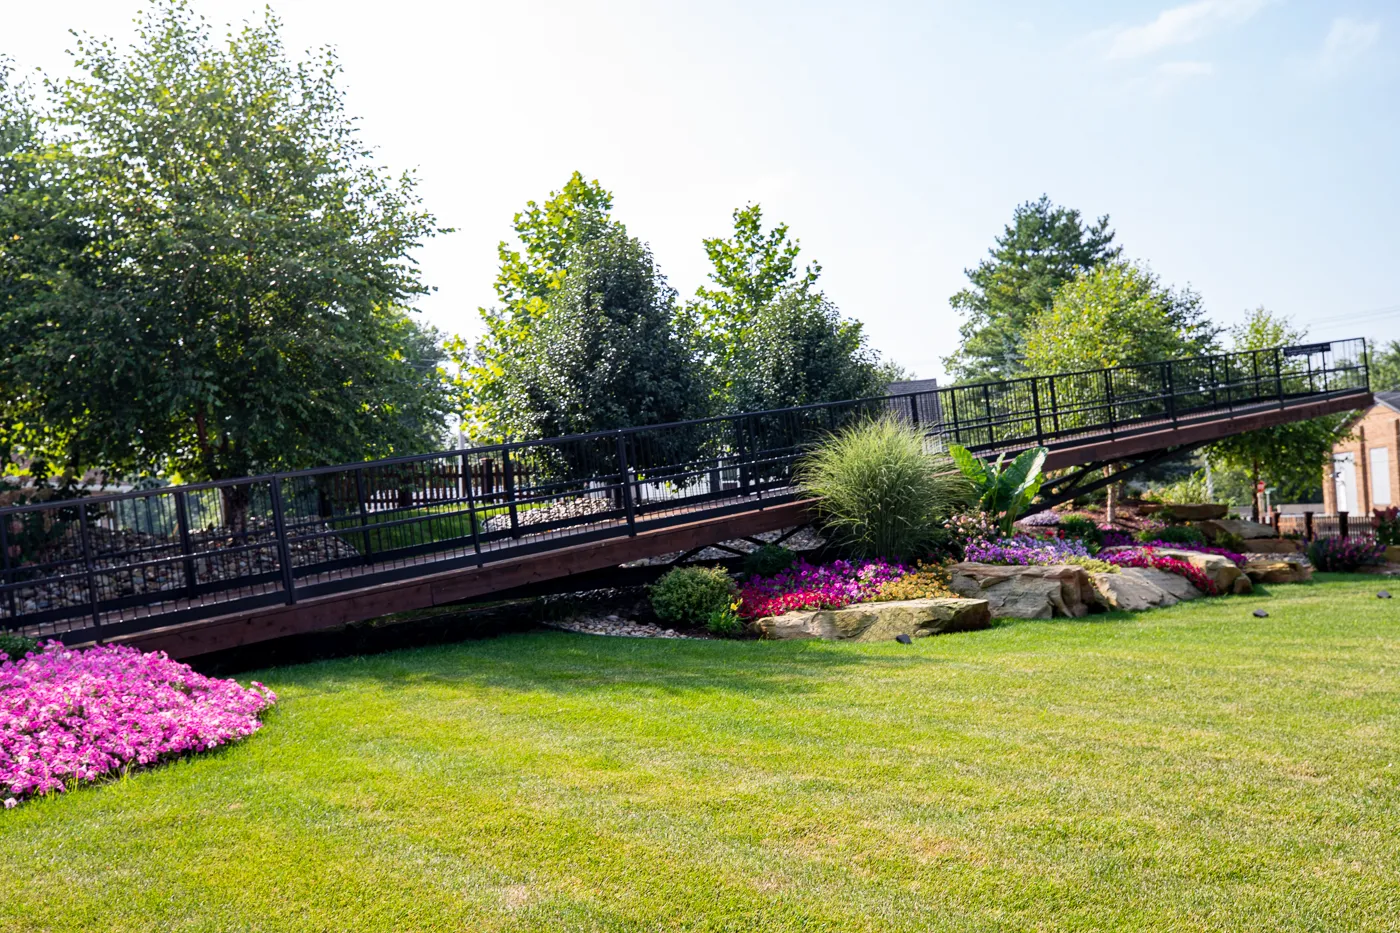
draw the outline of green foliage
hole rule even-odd
[[[1024,339],[1023,364],[1028,372],[1042,374],[1113,367],[1209,352],[1215,348],[1217,329],[1210,324],[1197,294],[1189,290],[1175,291],[1163,286],[1151,271],[1127,261],[1115,261],[1081,272],[1055,291],[1051,307],[1036,313],[1028,323]]]
[[[745,328],[743,338],[735,340],[719,355],[728,378],[714,380],[728,396],[720,401],[723,411],[758,411],[882,395],[889,382],[875,354],[867,348],[860,323],[842,318],[836,308],[821,296],[786,293],[756,310]]]
[[[0,364],[4,423],[24,423],[9,452],[119,475],[149,469],[204,479],[424,450],[439,442],[448,406],[436,334],[413,321],[406,304],[427,290],[408,256],[439,227],[420,205],[411,176],[396,176],[372,162],[344,108],[335,53],[323,49],[312,62],[289,62],[273,15],[218,40],[185,2],[152,2],[130,50],[81,34],[76,40],[74,77],[48,84],[54,94],[42,159],[50,210],[61,218],[57,234],[41,225],[9,233],[23,242],[68,237],[42,257],[29,256],[30,294],[6,294],[0,329],[12,343]],[[0,214],[23,221],[24,193],[6,187]]]
[[[500,378],[512,403],[509,411],[500,414],[494,428],[502,433],[546,437],[684,420],[705,414],[705,393],[692,345],[672,327],[676,296],[656,267],[649,250],[619,227],[573,247],[546,314],[535,319],[517,344],[518,357]]]
[[[1050,307],[1054,292],[1064,283],[1099,264],[1116,259],[1120,253],[1106,215],[1091,225],[1083,222],[1079,211],[1053,205],[1045,195],[1037,201],[1018,205],[1009,224],[977,268],[966,272],[972,286],[951,297],[951,306],[967,316],[960,328],[961,347],[944,362],[959,381],[1008,378],[1022,373],[1020,360],[1024,333],[1033,316]]]
[[[981,509],[989,515],[999,517],[1001,533],[1009,537],[1013,532],[1013,524],[1024,508],[1033,501],[1043,480],[1042,468],[1048,451],[1042,447],[1027,449],[1004,467],[1005,455],[1000,455],[994,464],[982,461],[964,447],[955,444],[950,446],[950,455],[956,466],[972,484]]]
[[[514,417],[518,385],[509,378],[514,369],[529,352],[536,325],[547,317],[549,304],[563,285],[572,251],[608,233],[624,229],[609,216],[614,196],[596,180],[588,181],[576,170],[561,190],[552,192],[542,205],[532,200],[512,219],[519,250],[502,240],[498,245],[499,269],[494,286],[499,306],[479,309],[486,330],[474,346],[455,336],[446,346],[458,368],[456,383],[468,431],[477,438],[500,438],[519,428]]]
[[[748,577],[772,577],[789,568],[797,558],[796,553],[787,548],[772,544],[765,544],[744,557],[742,572]]]
[[[744,620],[739,616],[735,607],[735,603],[731,602],[721,609],[713,611],[708,617],[705,624],[706,629],[713,634],[723,637],[736,637],[741,635],[747,630]]]
[[[730,608],[735,589],[732,579],[721,568],[681,567],[669,571],[650,590],[651,605],[658,618],[673,624],[692,625],[705,625],[718,613]]]
[[[1250,500],[1255,501],[1256,517],[1260,506],[1253,492],[1256,483],[1261,481],[1279,488],[1278,502],[1296,497],[1297,490],[1311,490],[1315,488],[1324,465],[1329,462],[1334,444],[1348,436],[1349,413],[1338,413],[1299,422],[1287,423],[1227,437],[1210,445],[1205,452],[1213,467],[1223,472],[1241,474],[1248,479]],[[1304,342],[1307,330],[1295,329],[1285,317],[1276,316],[1261,307],[1252,312],[1246,321],[1231,330],[1235,351],[1254,350]]]
[[[1169,504],[1191,504],[1206,503],[1210,501],[1206,480],[1205,471],[1201,470],[1172,483],[1164,484],[1147,491],[1142,497],[1147,501]]]
[[[1391,340],[1387,344],[1371,347],[1369,351],[1369,369],[1370,385],[1373,391],[1400,391],[1400,340]]]
[[[1206,544],[1206,538],[1199,528],[1189,525],[1169,525],[1159,529],[1144,529],[1137,533],[1138,540],[1143,542],[1160,541],[1175,544]]]
[[[1061,534],[1067,537],[1079,539],[1085,543],[1091,551],[1096,553],[1103,543],[1103,533],[1095,521],[1084,516],[1072,515],[1061,519],[1057,527]]]
[[[12,661],[22,660],[27,653],[38,649],[38,640],[12,632],[0,632],[0,653]]]
[[[852,425],[831,436],[798,463],[797,481],[804,492],[816,498],[823,521],[834,537],[856,557],[904,559],[920,556],[929,545],[936,527],[974,498],[971,487],[945,459],[926,453],[926,439],[919,431],[895,419],[885,418]]]
[[[1381,545],[1390,546],[1400,545],[1400,508],[1392,507],[1382,510],[1376,510],[1375,514],[1376,518],[1375,540]]]

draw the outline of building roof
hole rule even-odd
[[[1378,404],[1382,404],[1395,412],[1400,413],[1400,391],[1378,391],[1373,393],[1374,398]]]

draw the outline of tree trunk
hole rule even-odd
[[[1258,491],[1260,476],[1260,465],[1257,459],[1252,462],[1252,481],[1253,485],[1252,508],[1253,521],[1260,522],[1261,518],[1261,500],[1262,494]]]
[[[1118,483],[1110,482],[1106,488],[1106,497],[1105,520],[1108,524],[1116,524],[1118,500]],[[1107,476],[1112,476],[1116,470],[1112,464],[1105,468]]]

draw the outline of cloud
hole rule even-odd
[[[1160,64],[1157,70],[1162,75],[1175,78],[1185,78],[1213,75],[1215,68],[1212,63],[1203,61],[1174,61]]]
[[[1348,17],[1337,17],[1332,23],[1316,62],[1317,70],[1326,75],[1336,74],[1343,70],[1375,44],[1379,36],[1380,22],[1365,23]]]
[[[1170,47],[1194,42],[1219,29],[1243,23],[1268,4],[1271,0],[1197,0],[1199,1],[1163,10],[1155,19],[1145,25],[1123,28],[1112,33],[1108,55],[1109,59],[1129,59],[1142,57]]]

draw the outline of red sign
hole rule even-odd
[[[1256,491],[1259,493],[1263,493],[1265,490],[1265,481],[1259,481],[1256,485]]]

